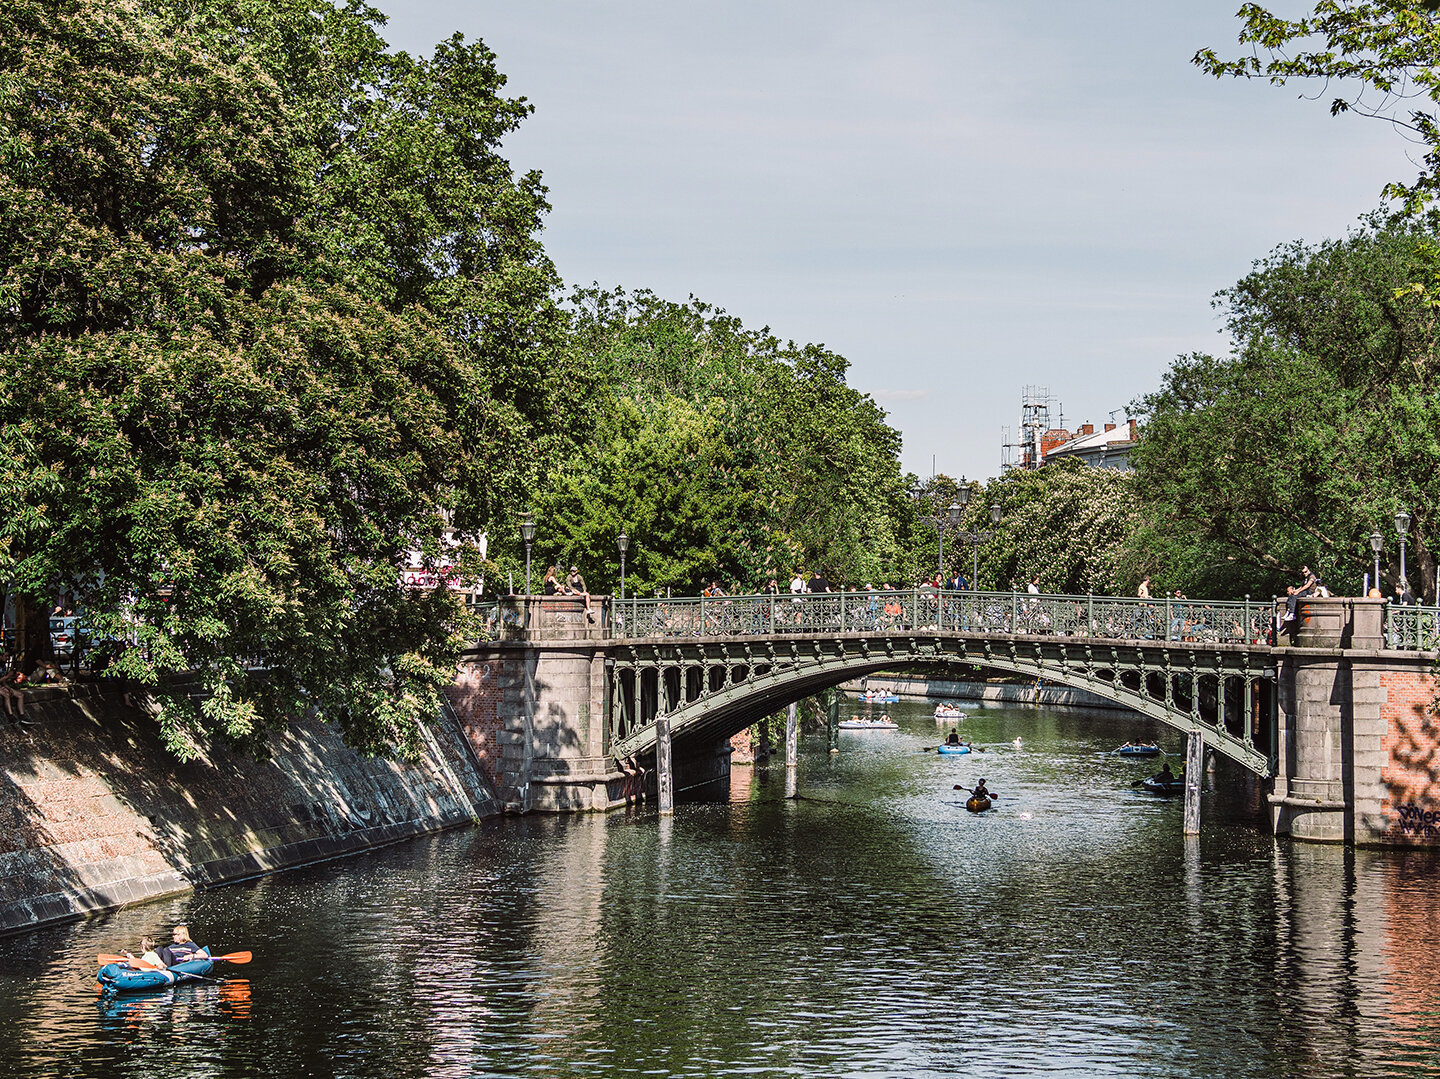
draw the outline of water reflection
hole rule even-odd
[[[845,737],[833,758],[820,737],[805,743],[795,800],[786,799],[786,767],[735,771],[729,805],[678,805],[673,819],[638,813],[600,818],[505,820],[340,862],[0,942],[0,1028],[13,1074],[272,1076],[706,1075],[914,1076],[1147,1074],[1226,1077],[1435,1075],[1440,969],[1432,944],[1437,914],[1434,856],[1289,845],[1264,835],[1254,788],[1221,765],[1204,798],[1204,834],[1181,837],[1181,805],[1134,789],[1145,770],[1106,751],[1144,735],[1179,753],[1181,741],[1139,720],[1089,713],[987,710],[965,720],[965,736],[984,752],[951,758],[924,751],[940,740],[927,708],[900,706],[901,731]],[[93,956],[182,918],[220,949],[253,948],[256,960],[218,984],[182,986],[151,998],[96,1002]],[[952,788],[984,776],[999,796],[991,813],[968,815]]]

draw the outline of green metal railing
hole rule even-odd
[[[668,637],[954,630],[1010,634],[1057,634],[1111,639],[1243,643],[1265,643],[1273,618],[1273,602],[1153,599],[914,589],[910,590],[705,597],[629,598],[612,604],[611,637],[617,639]]]
[[[1386,648],[1395,650],[1432,651],[1440,647],[1440,607],[1428,607],[1387,605],[1384,639]]]
[[[604,612],[610,640],[720,636],[765,636],[779,634],[922,632],[949,630],[1004,634],[1055,634],[1103,639],[1206,643],[1265,644],[1271,639],[1277,599],[1228,601],[1100,596],[1040,595],[1012,592],[940,591],[923,589],[710,597],[595,598]],[[1385,606],[1384,647],[1394,650],[1440,651],[1440,607]],[[526,636],[525,606],[515,597],[471,605],[470,612],[482,618],[487,639],[522,639]]]

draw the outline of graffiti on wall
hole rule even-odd
[[[1424,810],[1414,803],[1408,803],[1397,807],[1400,834],[1430,837],[1440,837],[1440,811],[1432,810]]]

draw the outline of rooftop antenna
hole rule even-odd
[[[1116,415],[1124,409],[1116,409],[1108,411],[1109,421],[1112,425],[1116,423]]]

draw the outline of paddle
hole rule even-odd
[[[147,969],[165,969],[145,962],[137,957],[132,959],[122,955],[114,955],[102,953],[97,956],[98,963],[103,966],[112,963],[118,963],[133,962]],[[223,955],[207,957],[212,961],[225,961],[242,964],[251,962],[253,955],[251,951],[241,951]]]
[[[96,957],[100,966],[116,963],[123,963],[132,964],[141,969],[162,970],[166,968],[148,962],[138,957],[131,957],[101,953]]]
[[[173,973],[179,978],[188,978],[221,984],[225,984],[225,980],[189,972],[174,970]]]
[[[951,789],[958,791],[964,791],[973,795],[976,792],[972,789],[963,787],[961,784],[957,784]],[[984,795],[994,800],[999,796],[993,791],[987,789]]]

